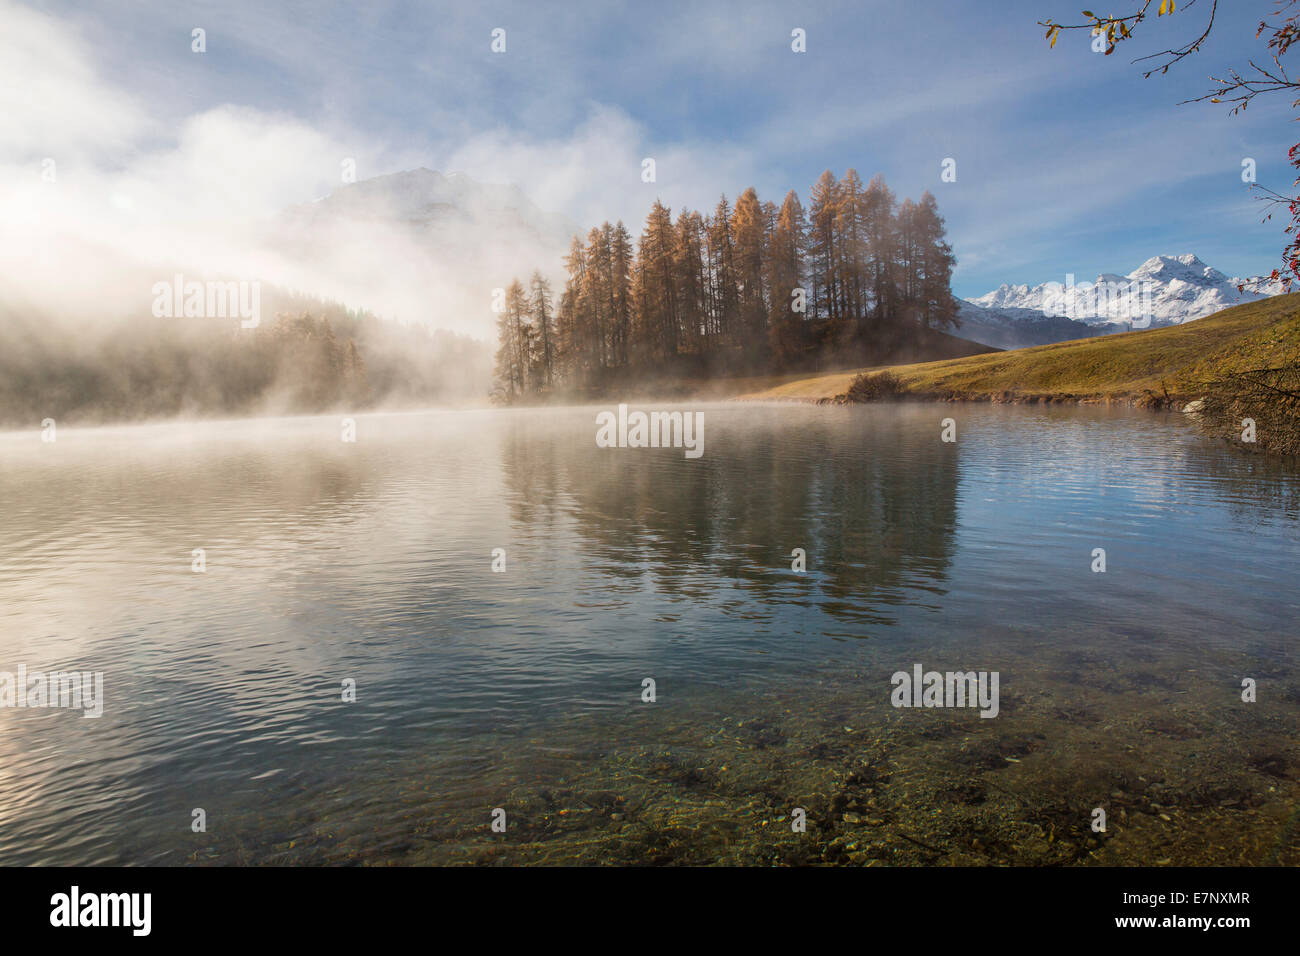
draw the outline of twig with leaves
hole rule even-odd
[[[1246,109],[1251,100],[1263,93],[1293,91],[1292,108],[1300,107],[1300,80],[1292,79],[1280,59],[1300,37],[1300,13],[1293,12],[1300,0],[1275,0],[1278,9],[1272,14],[1280,20],[1271,23],[1260,21],[1256,37],[1267,34],[1272,66],[1262,66],[1253,59],[1248,61],[1251,69],[1244,74],[1230,69],[1225,77],[1209,77],[1216,86],[1207,94],[1183,102],[1231,103],[1230,116]],[[1276,281],[1288,292],[1300,282],[1300,199],[1252,182],[1249,187],[1261,194],[1255,197],[1266,203],[1269,210],[1262,221],[1270,222],[1276,205],[1285,205],[1292,219],[1284,231],[1290,238],[1283,250],[1283,266],[1266,276],[1256,276],[1238,285],[1238,291]],[[1106,38],[1105,55],[1111,55],[1119,44],[1133,37],[1136,26],[1149,18],[1156,0],[1144,0],[1134,12],[1121,16],[1101,16],[1087,10],[1081,12],[1086,22],[1075,24],[1061,24],[1049,19],[1038,22],[1047,28],[1046,37],[1053,48],[1064,30],[1089,30],[1093,36]],[[1219,0],[1210,0],[1208,19],[1199,33],[1187,43],[1135,59],[1133,63],[1160,58],[1159,63],[1143,73],[1144,78],[1167,73],[1170,67],[1200,50],[1214,28],[1219,11]],[[1176,0],[1160,0],[1155,17],[1172,16],[1178,8]],[[1295,144],[1288,153],[1288,162],[1300,171],[1300,144]],[[1198,0],[1186,0],[1184,11],[1193,8]],[[1300,183],[1298,176],[1292,185],[1293,191]]]

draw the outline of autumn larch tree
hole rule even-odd
[[[538,271],[534,271],[531,281],[529,306],[534,329],[535,353],[533,357],[534,376],[538,390],[549,390],[554,386],[556,355],[556,333],[550,284]]]
[[[811,218],[793,189],[780,204],[760,201],[754,188],[743,189],[733,208],[724,194],[709,217],[691,209],[681,209],[674,221],[670,208],[655,200],[635,248],[622,222],[591,228],[585,244],[575,236],[565,261],[567,278],[556,310],[544,279],[535,272],[526,298],[516,281],[507,292],[506,308],[498,323],[502,346],[498,356],[499,389],[506,401],[564,386],[577,389],[608,384],[614,371],[632,375],[654,366],[666,370],[706,367],[751,369],[790,367],[806,359],[881,357],[923,334],[956,324],[957,304],[949,289],[954,260],[933,195],[896,207],[893,194],[878,174],[865,187],[852,167],[840,181],[829,170],[813,185]]]

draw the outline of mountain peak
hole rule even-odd
[[[1207,277],[1213,276],[1224,278],[1222,274],[1208,266],[1193,253],[1175,256],[1155,256],[1145,261],[1128,276],[1132,279],[1150,278],[1158,276],[1173,277],[1188,275]]]
[[[1058,280],[1033,286],[1002,285],[994,291],[968,301],[976,305],[1008,314],[1029,309],[1043,316],[1064,316],[1096,326],[1106,326],[1113,330],[1177,324],[1208,315],[1230,306],[1280,292],[1280,287],[1275,283],[1260,291],[1238,291],[1237,287],[1243,280],[1229,277],[1204,263],[1197,255],[1189,254],[1152,256],[1127,275],[1103,272],[1094,282],[1078,281],[1071,287]]]

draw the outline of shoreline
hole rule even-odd
[[[830,406],[900,400],[1013,404],[1118,406],[1182,412],[1208,437],[1225,438],[1241,451],[1288,457],[1300,456],[1300,295],[1289,294],[1239,306],[1183,324],[956,359],[810,375],[738,391],[732,398],[742,401],[799,401]]]

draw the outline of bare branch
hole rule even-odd
[[[1170,67],[1193,53],[1198,51],[1212,30],[1216,17],[1218,0],[1213,0],[1208,21],[1204,30],[1194,41],[1176,49],[1171,49],[1141,57],[1133,61],[1134,63],[1162,56],[1168,56],[1172,57],[1167,62],[1144,73],[1144,78],[1148,78],[1156,73],[1166,73]],[[1194,0],[1187,6],[1189,7],[1194,4]]]

